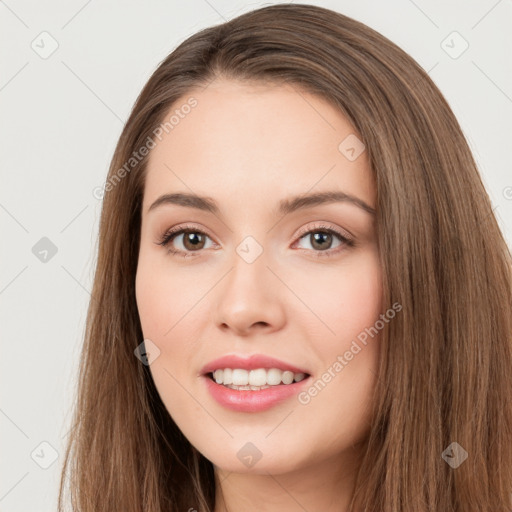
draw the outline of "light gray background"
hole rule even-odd
[[[0,220],[3,232],[1,248],[0,297],[2,334],[0,423],[2,448],[0,490],[0,511],[6,512],[55,510],[58,483],[70,416],[86,312],[91,288],[101,202],[92,195],[93,189],[103,184],[116,142],[139,91],[162,59],[192,33],[268,3],[217,0],[169,1],[54,1],[48,2],[0,0],[1,54],[0,98],[1,108],[1,157]],[[512,183],[511,162],[512,80],[511,71],[512,29],[512,0],[446,1],[395,0],[386,2],[353,0],[307,2],[334,9],[369,25],[402,47],[427,70],[450,104],[472,148],[509,247],[512,240]],[[32,250],[42,237],[48,237],[58,250],[43,263]],[[51,49],[51,37],[59,46],[47,59],[39,54]],[[470,46],[455,59],[464,42],[451,32],[457,31]],[[50,466],[54,449],[58,458]]]

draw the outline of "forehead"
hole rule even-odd
[[[218,79],[204,89],[195,89],[175,102],[165,117],[164,122],[174,114],[172,128],[162,134],[161,140],[154,139],[156,146],[152,149],[148,163],[144,199],[144,210],[158,195],[176,190],[212,196],[223,202],[238,200],[240,205],[249,197],[258,197],[261,202],[286,195],[303,193],[315,188],[324,190],[329,187],[356,195],[370,204],[374,203],[375,192],[365,150],[353,161],[339,147],[343,141],[358,141],[360,136],[344,116],[324,99],[290,85],[249,84]],[[193,108],[181,108],[192,97],[197,102]]]

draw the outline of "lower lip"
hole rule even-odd
[[[266,410],[290,398],[298,393],[300,389],[309,378],[307,377],[301,381],[292,384],[273,386],[259,390],[235,390],[217,383],[208,376],[204,376],[208,390],[214,399],[221,405],[234,411],[247,412],[258,412]]]

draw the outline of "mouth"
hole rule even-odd
[[[311,380],[311,375],[306,369],[278,359],[262,354],[253,354],[248,357],[234,354],[228,354],[205,365],[200,372],[209,394],[215,401],[223,407],[234,411],[254,413],[265,411],[273,407],[290,400],[300,392]]]

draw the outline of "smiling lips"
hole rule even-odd
[[[212,396],[220,405],[236,411],[247,412],[256,412],[265,410],[294,395],[303,384],[310,376],[308,372],[297,367],[276,359],[262,355],[253,355],[248,358],[231,355],[213,361],[202,369],[202,374],[205,379],[208,390]]]

